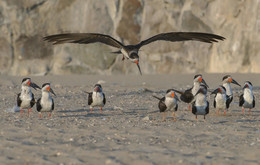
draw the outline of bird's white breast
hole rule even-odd
[[[217,93],[216,97],[215,98],[216,104],[216,108],[219,109],[226,109],[226,95],[224,94]]]
[[[167,108],[166,110],[174,110],[174,108],[175,108],[177,104],[177,100],[175,98],[167,97],[165,99],[165,104]]]
[[[30,87],[22,87],[21,95],[20,96],[21,101],[22,99],[21,108],[30,108],[30,106],[31,108],[30,103],[32,99],[32,93]]]
[[[195,106],[206,106],[207,104],[206,95],[199,93],[196,97]]]
[[[243,95],[244,99],[244,102],[243,107],[248,108],[252,108],[253,107],[252,102],[253,104],[253,94],[251,90],[247,88],[245,88],[244,91],[244,97]]]
[[[47,112],[52,111],[52,104],[53,102],[51,96],[48,92],[42,92],[42,97],[40,103],[42,107],[41,112],[45,112],[43,111]]]
[[[196,97],[195,105],[197,112],[196,114],[199,115],[204,115],[206,113],[205,108],[206,110],[207,104],[206,95],[199,93]]]
[[[103,94],[102,92],[93,92],[92,97],[93,101],[91,105],[92,107],[96,106],[100,106],[103,107],[104,106],[103,99],[104,99]]]

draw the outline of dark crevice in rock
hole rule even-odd
[[[250,46],[249,42],[247,42],[245,48],[245,53],[242,64],[244,66],[250,65],[250,53],[249,55],[250,50]]]
[[[30,7],[26,9],[27,14],[28,14],[32,11],[36,9],[42,5],[47,1],[45,0],[44,0],[40,2],[35,4]]]
[[[11,66],[13,66],[14,62],[15,53],[14,52],[14,46],[13,37],[13,33],[11,29],[12,28],[8,28],[10,29],[9,33],[10,37],[10,43],[11,57]]]

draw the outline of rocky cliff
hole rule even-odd
[[[0,0],[0,68],[1,74],[20,75],[68,74],[72,73],[105,74],[139,74],[136,66],[127,60],[121,61],[122,56],[111,54],[116,49],[100,44],[80,45],[74,44],[52,45],[43,41],[42,37],[52,34],[70,32],[95,32],[108,34],[127,44],[133,44],[159,33],[174,31],[195,31],[213,33],[226,37],[225,41],[213,44],[209,44],[197,42],[186,42],[170,43],[162,41],[153,43],[142,48],[140,52],[140,64],[144,74],[163,73],[221,72],[260,72],[260,26],[260,1],[232,0],[225,1],[220,0],[105,0],[9,0]]]

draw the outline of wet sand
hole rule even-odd
[[[151,164],[260,164],[260,107],[260,76],[256,74],[232,74],[232,77],[242,85],[247,80],[251,81],[254,86],[254,94],[256,98],[256,108],[252,110],[252,115],[248,115],[248,109],[244,115],[238,105],[239,96],[243,90],[237,86],[233,85],[234,93],[234,100],[226,116],[221,112],[219,117],[213,106],[213,95],[208,94],[210,105],[210,112],[204,121],[203,116],[199,116],[197,121],[192,113],[188,111],[188,105],[180,101],[178,110],[176,114],[176,122],[172,121],[172,113],[166,113],[166,122],[162,122],[162,113],[160,114],[157,106],[158,102],[152,95],[162,96],[168,88],[185,89],[192,86],[193,74],[177,74],[173,75],[141,75],[96,76],[80,75],[31,77],[34,82],[41,86],[44,82],[50,82],[57,97],[54,97],[55,109],[50,121],[47,113],[42,114],[42,119],[38,118],[35,106],[28,118],[25,113],[23,117],[18,113],[5,112],[16,104],[16,96],[20,91],[20,84],[23,77],[0,76],[0,97],[1,103],[0,122],[1,126],[0,133],[0,164],[124,164],[138,164],[142,165]],[[94,84],[99,81],[102,85],[103,90],[106,95],[107,101],[102,114],[97,107],[91,114],[87,102],[87,95],[84,91],[91,91]],[[220,85],[224,74],[203,74],[204,78],[211,90]],[[32,90],[36,98],[40,97],[41,91]]]

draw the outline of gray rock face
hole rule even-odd
[[[144,74],[165,73],[223,72],[260,72],[260,5],[260,1],[243,1],[231,0],[227,1],[217,0],[167,0],[161,1],[153,0],[57,0],[0,0],[0,73],[12,75],[27,75],[34,74],[38,75],[53,74],[139,74],[136,66],[128,61],[121,61],[122,56],[110,53],[116,49],[102,44],[79,45],[73,44],[58,45],[54,46],[42,40],[44,36],[53,34],[71,32],[94,32],[108,34],[127,44],[133,44],[159,33],[174,31],[194,31],[218,34],[228,38],[222,42],[211,44],[196,42],[185,42],[171,43],[160,41],[143,47],[140,52],[141,67]]]

